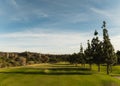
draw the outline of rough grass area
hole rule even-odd
[[[94,64],[92,72],[89,69],[87,65],[86,68],[82,68],[79,64],[78,67],[76,67],[73,65],[67,64],[63,64],[59,63],[61,64],[41,64],[28,66],[22,67],[10,68],[6,68],[0,69],[0,86],[120,86],[120,80],[110,76],[106,75],[105,71],[105,67],[103,66],[101,67],[102,71],[101,73],[97,73],[97,68]],[[113,68],[119,70],[120,68],[118,67]],[[115,70],[113,73],[117,73],[119,72]]]

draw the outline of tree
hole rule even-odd
[[[89,41],[88,39],[87,47],[85,51],[85,56],[86,60],[90,67],[91,70],[92,68],[93,59],[92,55],[91,46]]]
[[[117,56],[117,64],[120,64],[120,51],[118,50],[116,54]]]
[[[25,66],[26,64],[26,58],[22,57],[19,57],[19,59],[20,65]]]
[[[49,63],[57,63],[58,61],[57,57],[54,55],[50,56],[49,57]]]
[[[47,55],[43,55],[42,57],[41,55],[41,59],[42,63],[47,63],[49,61],[49,57]]]
[[[81,43],[80,48],[80,52],[78,53],[79,59],[78,59],[83,66],[84,68],[85,66],[85,57],[84,59],[85,55],[84,57],[83,47]]]
[[[91,48],[93,60],[94,63],[97,64],[98,68],[98,72],[100,72],[100,65],[102,62],[102,52],[103,54],[102,50],[103,52],[102,43],[99,39],[98,37],[98,33],[95,29],[94,36],[96,36],[92,39],[91,44]]]
[[[76,67],[79,62],[80,64],[80,59],[79,61],[80,57],[78,56],[79,55],[75,53],[71,55],[70,54],[69,61],[71,64],[75,64]]]
[[[106,69],[108,75],[110,72],[111,70],[112,72],[112,65],[116,63],[117,60],[116,55],[114,51],[114,49],[111,43],[109,38],[108,31],[106,28],[106,23],[107,22],[103,21],[103,27],[102,25],[103,31],[103,56],[104,56],[107,67],[107,71]]]

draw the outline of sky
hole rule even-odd
[[[52,54],[71,54],[75,52],[79,52],[81,42],[85,50],[87,44],[87,40],[91,40],[94,36],[93,34],[95,30],[97,30],[99,34],[100,39],[103,40],[102,37],[102,29],[101,27],[104,20],[107,22],[107,27],[111,41],[115,49],[116,50],[120,50],[120,33],[119,35],[120,29],[120,0],[0,0],[0,51],[9,52],[22,52],[27,51],[43,53]]]

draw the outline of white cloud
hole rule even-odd
[[[91,8],[89,9],[96,13],[102,15],[110,17],[111,15],[111,14],[104,10],[103,10],[96,8]]]
[[[45,11],[40,9],[42,8],[34,8],[36,7],[28,4],[24,4],[24,3],[24,0],[23,1],[21,0],[22,1],[17,0],[7,0],[7,4],[8,6],[10,8],[6,10],[5,8],[7,7],[6,5],[4,8],[0,8],[3,9],[5,19],[7,19],[7,21],[12,22],[16,21],[14,22],[18,21],[21,22],[25,22],[28,21],[26,22],[33,21],[35,19],[45,18],[49,17],[48,13],[44,12]],[[21,2],[22,2],[23,2],[22,4]]]
[[[109,23],[108,27],[111,25],[110,29],[109,27],[108,29],[111,41],[114,47],[115,51],[118,50],[120,50],[120,33],[119,35],[120,29],[120,12],[118,8],[120,7],[116,8],[112,8],[109,10],[110,9],[104,10],[96,8],[91,8],[91,10],[99,15],[100,15],[107,18],[109,20],[106,20],[110,22]]]
[[[34,8],[31,12],[29,8],[29,11],[27,11],[24,9],[18,9],[15,14],[14,14],[10,16],[10,20],[15,21],[19,21],[23,22],[27,21],[30,22],[28,21],[33,21],[34,18],[40,19],[41,18],[45,18],[49,17],[49,15],[43,11],[39,9],[39,10],[35,9]]]
[[[59,15],[57,15],[59,19],[59,22],[60,20],[63,24],[63,22],[66,23],[74,23],[72,24],[77,23],[85,22],[91,20],[91,18],[89,14],[81,12],[72,12],[74,13],[69,12],[67,13],[63,13]]]
[[[88,39],[91,40],[93,36],[91,34],[93,33],[89,32],[91,33],[76,33],[78,32],[74,33],[49,33],[29,32],[26,31],[22,32],[13,33],[5,34],[0,34],[1,43],[3,44],[0,45],[1,51],[10,51],[8,52],[14,51],[18,52],[29,51],[45,53],[63,54],[78,52],[79,52],[80,43],[82,43],[84,47],[84,49],[86,48],[86,44]],[[120,50],[120,44],[119,46],[120,39],[119,41],[120,37],[119,35],[114,36],[110,37],[111,41],[111,42],[113,45],[115,49],[116,50]],[[102,40],[102,38],[100,35],[100,39]]]
[[[91,33],[42,33],[36,32],[38,33],[34,32],[17,32],[17,33],[1,34],[0,33],[0,38],[2,42],[2,44],[0,46],[2,51],[20,51],[20,52],[28,50],[27,51],[41,52],[44,53],[59,53],[57,54],[64,53],[70,53],[79,52],[79,49],[80,43],[83,43],[84,46],[86,46],[86,43],[88,39],[90,39],[92,38],[88,35]]]
[[[103,16],[101,17],[106,18],[112,23],[110,24],[114,24],[114,26],[117,25],[115,26],[120,26],[120,12],[118,8],[105,9],[91,8],[89,9],[98,15],[99,16]]]
[[[115,50],[116,52],[116,50],[120,50],[120,35],[115,36],[111,37],[111,41]]]
[[[70,21],[74,23],[83,22],[89,21],[90,19],[89,15],[85,13],[78,13],[70,17]]]

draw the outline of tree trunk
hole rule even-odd
[[[107,64],[107,75],[109,75],[109,64]]]
[[[100,72],[100,64],[98,64],[98,72]]]
[[[92,69],[92,64],[89,64],[90,68],[91,71]]]

